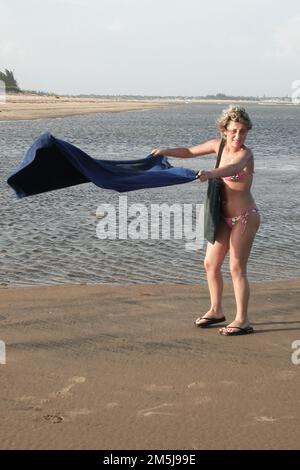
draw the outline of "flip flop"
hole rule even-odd
[[[219,332],[221,335],[228,336],[235,336],[249,334],[253,333],[254,331],[253,327],[249,326],[245,328],[243,328],[235,326],[230,327],[230,325],[219,330]],[[237,330],[239,331],[237,331],[229,332],[228,329],[229,328],[233,328]]]
[[[218,319],[216,318],[211,318],[201,317],[200,320],[206,320],[206,322],[201,324],[200,324],[195,321],[194,323],[196,327],[205,328],[209,327],[211,325],[219,323],[226,321],[226,319],[223,315],[223,317]]]

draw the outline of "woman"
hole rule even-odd
[[[248,317],[249,287],[247,276],[247,263],[253,242],[260,223],[260,216],[250,191],[252,183],[254,170],[254,160],[252,150],[244,145],[248,132],[253,127],[248,114],[243,107],[232,106],[225,110],[217,122],[222,135],[222,139],[214,139],[190,148],[162,149],[154,149],[151,153],[155,156],[161,155],[181,158],[196,157],[218,152],[221,141],[225,138],[225,144],[223,149],[219,167],[208,171],[201,170],[198,174],[199,180],[203,182],[213,178],[219,178],[223,181],[221,194],[222,200],[222,216],[217,231],[216,242],[212,244],[208,242],[204,264],[206,270],[211,302],[211,306],[205,315],[196,319],[195,325],[202,328],[225,321],[222,304],[223,283],[221,269],[224,259],[228,251],[230,255],[230,270],[233,283],[237,309],[235,319],[228,325],[218,331],[223,335],[229,336],[247,334],[254,331],[250,324]]]

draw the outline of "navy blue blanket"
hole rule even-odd
[[[49,133],[45,133],[35,140],[21,163],[12,175],[8,178],[7,182],[14,190],[19,198],[84,183],[91,182],[102,188],[115,190],[121,192],[186,183],[197,179],[195,170],[179,167],[172,167],[165,156],[154,157],[150,155],[144,159],[130,160],[106,160],[94,159],[72,144],[56,138]]]

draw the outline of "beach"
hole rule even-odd
[[[174,100],[151,100],[117,98],[93,98],[65,96],[55,95],[47,96],[24,93],[25,94],[7,94],[5,102],[0,102],[0,121],[27,120],[46,118],[52,118],[108,112],[134,111],[159,108],[181,103]]]
[[[0,449],[66,449],[135,450],[298,449],[300,440],[299,388],[300,384],[300,280],[298,276],[297,234],[290,222],[289,212],[292,198],[288,191],[295,188],[294,172],[285,174],[284,191],[279,184],[272,160],[273,173],[264,173],[264,161],[259,157],[261,176],[257,170],[258,192],[265,217],[257,237],[249,270],[251,280],[250,319],[255,334],[235,337],[220,336],[217,326],[204,329],[194,327],[193,321],[209,309],[209,296],[199,255],[185,251],[182,245],[161,240],[152,245],[151,241],[111,240],[106,244],[95,237],[94,205],[101,194],[90,192],[90,186],[50,194],[50,200],[37,197],[16,203],[9,192],[4,192],[2,246],[3,261],[0,294],[0,368],[1,375],[0,406],[1,419]],[[166,102],[146,102],[33,97],[32,101],[20,96],[18,101],[0,105],[0,120],[31,120],[25,123],[2,122],[3,146],[5,150],[5,177],[19,160],[20,149],[44,128],[45,123],[33,119],[110,111],[139,110],[171,105]],[[84,149],[92,141],[91,151],[108,141],[108,151],[122,155],[136,146],[139,153],[143,145],[158,141],[157,129],[171,142],[170,125],[187,133],[181,122],[195,122],[193,133],[212,110],[199,109],[196,119],[188,120],[196,108],[186,114],[183,121],[171,107],[145,124],[133,113],[99,115],[93,122],[93,117],[51,122],[51,132],[72,136],[80,129],[88,128],[88,139],[77,144]],[[273,193],[264,191],[269,177],[287,198],[281,200],[280,222],[282,230],[271,231],[277,224]],[[235,318],[235,301],[231,283],[225,283],[223,308],[228,324]],[[180,202],[198,201],[200,193],[182,192],[176,187]],[[151,193],[138,200],[147,203],[160,202],[160,193]],[[117,139],[113,131],[119,126],[125,132]],[[168,193],[167,201],[176,201],[175,194]],[[298,120],[293,130],[298,136]]]
[[[111,112],[134,111],[163,108],[167,106],[177,106],[185,104],[215,104],[227,106],[233,103],[245,105],[256,103],[267,105],[291,106],[292,103],[281,100],[237,100],[201,99],[169,98],[160,98],[154,99],[150,97],[144,99],[140,98],[110,97],[86,97],[55,95],[42,95],[26,93],[20,94],[7,94],[4,102],[0,100],[0,121],[30,120],[48,118],[57,118],[61,117],[92,114],[101,112]]]
[[[205,312],[210,302],[206,285],[174,285],[170,284],[146,285],[70,285],[0,289],[0,311],[1,339],[6,345],[6,364],[0,364],[1,378],[0,402],[2,422],[0,433],[1,449],[298,449],[300,440],[299,409],[300,365],[292,362],[293,342],[300,339],[299,305],[300,301],[300,279],[251,283],[250,317],[255,334],[230,338],[219,335],[217,326],[202,330],[193,326],[193,320]],[[235,305],[231,284],[226,284],[224,294],[224,311],[228,322],[233,319]]]

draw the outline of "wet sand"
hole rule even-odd
[[[160,108],[172,105],[177,105],[181,103],[172,100],[150,100],[119,99],[85,98],[62,96],[42,96],[25,94],[19,95],[6,95],[6,103],[0,102],[0,121],[15,120],[29,120],[43,118],[50,118],[89,114],[101,112],[115,112],[141,110]]]
[[[201,329],[193,327],[193,320],[208,309],[208,295],[206,286],[186,285],[73,285],[27,288],[0,288],[0,339],[6,343],[6,364],[0,364],[1,380],[0,399],[1,415],[0,442],[1,449],[244,449],[298,449],[300,440],[300,366],[292,363],[292,341],[300,340],[299,295],[300,279],[252,284],[250,314],[255,334],[237,337],[224,337],[218,334],[218,328]],[[224,309],[228,322],[233,318],[234,300],[231,285],[225,285]]]

